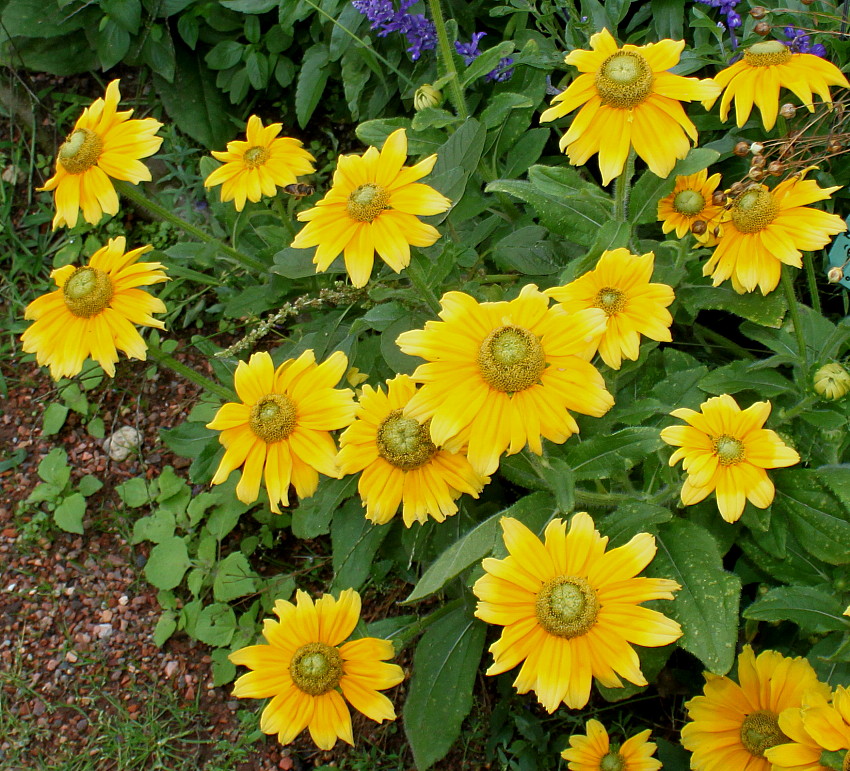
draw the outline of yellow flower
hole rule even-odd
[[[563,702],[572,709],[583,708],[589,699],[592,676],[606,687],[622,687],[621,677],[636,685],[646,685],[633,644],[654,648],[670,644],[682,636],[680,625],[657,611],[639,606],[643,601],[674,598],[672,592],[681,587],[673,580],[634,576],[649,564],[657,551],[654,536],[641,532],[624,545],[606,552],[607,538],[599,535],[590,516],[582,511],[573,516],[568,534],[565,521],[556,518],[545,527],[545,543],[517,519],[505,517],[501,520],[508,557],[501,560],[489,558],[481,563],[486,573],[472,587],[479,600],[475,615],[483,621],[505,627],[500,639],[489,648],[495,659],[487,674],[497,675],[523,663],[514,685],[521,694],[533,689],[542,705],[550,714]]]
[[[813,387],[816,393],[830,400],[838,400],[850,392],[850,374],[844,366],[836,362],[832,362],[820,367],[816,372],[813,378]]]
[[[118,197],[108,177],[137,184],[151,179],[150,171],[139,159],[153,155],[160,147],[163,139],[154,135],[163,124],[152,118],[130,120],[133,110],[117,112],[120,97],[118,80],[113,80],[107,87],[105,97],[96,99],[83,113],[76,123],[74,129],[59,149],[55,173],[40,190],[55,191],[56,214],[53,219],[53,228],[76,225],[80,208],[86,221],[92,224],[97,224],[105,213],[112,215],[118,213]]]
[[[812,691],[828,697],[829,687],[820,682],[808,661],[801,657],[787,658],[772,650],[764,651],[756,659],[750,646],[746,645],[738,658],[738,684],[728,677],[705,673],[706,682],[703,695],[695,697],[685,704],[690,720],[682,729],[682,745],[692,753],[691,768],[700,771],[719,769],[726,771],[770,771],[774,767],[765,757],[765,750],[786,743],[788,738],[780,729],[779,716],[784,710],[801,707],[804,697]]]
[[[641,256],[631,254],[628,249],[620,248],[603,253],[595,269],[586,273],[566,286],[547,289],[544,293],[557,301],[570,313],[589,308],[599,308],[605,312],[606,329],[598,343],[598,350],[605,363],[614,369],[620,369],[623,358],[635,360],[639,357],[640,334],[657,341],[672,341],[669,329],[673,318],[666,309],[674,300],[673,288],[665,284],[650,283],[654,266],[654,254],[650,252]],[[596,351],[596,342],[590,349],[591,357]]]
[[[821,765],[821,756],[824,748],[814,740],[807,730],[805,723],[806,715],[810,708],[828,708],[827,702],[822,693],[815,691],[804,695],[801,708],[786,709],[779,715],[779,729],[791,741],[766,749],[765,758],[776,768],[786,771],[831,771],[826,767]]]
[[[850,691],[844,686],[838,686],[832,694],[832,704],[827,704],[824,700],[809,707],[803,711],[802,718],[804,727],[811,740],[824,749],[830,752],[845,751],[844,769],[850,765],[850,710]]]
[[[387,392],[365,385],[360,400],[356,419],[341,436],[338,463],[343,474],[363,472],[359,480],[358,489],[369,520],[379,525],[390,521],[402,503],[404,524],[409,527],[414,521],[425,522],[429,516],[441,522],[458,511],[455,501],[463,492],[476,498],[489,479],[476,474],[463,453],[454,454],[437,447],[431,440],[428,421],[421,423],[415,419],[403,416],[403,409],[417,390],[413,380],[404,374],[387,382]]]
[[[703,269],[703,275],[712,277],[714,287],[731,278],[734,289],[739,293],[752,292],[757,286],[765,296],[779,284],[782,263],[802,267],[801,250],[810,251],[817,250],[829,243],[832,235],[845,231],[847,227],[841,217],[809,207],[810,203],[828,199],[839,186],[821,189],[814,180],[804,180],[801,175],[785,180],[772,190],[762,185],[753,185],[734,200],[724,219],[722,235],[713,254]]]
[[[681,492],[681,500],[684,505],[696,504],[715,490],[719,510],[724,521],[736,522],[742,514],[747,500],[763,510],[773,502],[775,488],[764,469],[791,466],[801,461],[798,453],[784,444],[777,434],[763,426],[772,409],[769,401],[757,402],[742,412],[732,396],[725,394],[709,399],[700,406],[700,413],[683,407],[670,414],[686,421],[690,425],[666,427],[661,432],[662,440],[678,448],[668,461],[671,466],[683,459],[683,469],[689,473]]]
[[[308,151],[304,150],[300,141],[288,137],[278,138],[283,124],[275,122],[264,128],[260,118],[254,115],[249,118],[246,130],[246,141],[230,141],[226,151],[213,151],[212,155],[224,164],[211,173],[204,182],[205,188],[222,184],[221,199],[224,203],[235,199],[235,209],[243,211],[246,199],[256,203],[263,196],[274,197],[277,193],[277,188],[295,184],[298,176],[314,173],[315,169],[312,163],[315,159]]]
[[[407,139],[403,128],[389,135],[381,151],[371,146],[363,156],[340,155],[331,190],[314,208],[298,213],[298,220],[309,222],[297,235],[292,244],[294,248],[318,247],[313,259],[319,273],[325,271],[342,251],[346,268],[355,287],[365,286],[371,275],[375,251],[397,273],[410,264],[410,246],[425,247],[433,245],[441,235],[432,225],[421,222],[417,217],[439,214],[447,210],[452,202],[431,187],[416,181],[430,174],[437,159],[437,155],[431,155],[412,167],[403,166],[407,156]]]
[[[289,500],[289,484],[293,484],[299,498],[311,497],[317,489],[319,472],[336,479],[340,476],[336,461],[337,449],[329,431],[348,426],[354,418],[355,406],[351,389],[334,389],[347,370],[347,358],[342,352],[336,351],[320,365],[316,365],[314,352],[308,348],[296,359],[288,359],[275,370],[271,357],[267,352],[253,353],[248,364],[240,360],[235,373],[235,387],[242,403],[226,402],[206,427],[221,431],[220,441],[227,449],[211,482],[215,485],[224,482],[233,470],[245,464],[236,491],[238,499],[249,504],[257,499],[261,480],[264,475],[271,510],[279,514],[278,501],[287,507]]]
[[[678,159],[684,159],[690,148],[689,139],[697,141],[697,130],[682,108],[681,101],[703,100],[718,96],[721,90],[713,81],[682,77],[666,71],[678,64],[685,41],[663,40],[657,43],[639,47],[629,44],[619,48],[608,30],[604,29],[590,38],[591,51],[578,49],[566,55],[566,63],[576,66],[581,73],[564,92],[554,97],[551,107],[541,114],[541,122],[555,120],[584,105],[560,141],[560,149],[567,153],[572,165],[584,165],[593,154],[598,153],[603,185],[621,174],[631,147],[647,163],[651,171],[662,178],[669,175]]]
[[[621,746],[611,745],[606,729],[599,721],[592,719],[586,723],[587,735],[574,735],[569,738],[570,747],[562,752],[561,756],[568,761],[568,768],[572,771],[636,771],[656,771],[662,767],[661,762],[653,757],[657,745],[648,741],[651,731],[645,730],[631,737]]]
[[[759,107],[764,128],[770,131],[775,124],[779,108],[780,86],[792,90],[811,113],[815,110],[812,97],[813,90],[825,103],[832,105],[829,85],[850,87],[846,78],[834,64],[813,54],[793,53],[782,41],[766,40],[745,49],[743,57],[734,64],[715,75],[714,80],[724,91],[720,107],[720,119],[726,121],[731,103],[734,97],[737,126],[742,127],[749,117],[753,104]],[[706,98],[703,103],[706,109],[711,109],[719,94]]]
[[[708,177],[707,170],[703,169],[695,174],[684,176],[677,176],[675,186],[671,194],[658,201],[658,220],[662,222],[662,230],[665,234],[675,230],[677,238],[682,238],[691,231],[699,243],[705,246],[713,246],[718,242],[713,230],[719,226],[724,207],[716,205],[711,201],[722,176],[718,173]],[[706,229],[702,234],[692,232],[691,227],[696,220],[706,223]]]
[[[392,642],[376,638],[358,638],[339,645],[354,632],[360,614],[361,600],[356,590],[348,589],[341,592],[338,601],[326,593],[314,604],[307,593],[298,590],[295,604],[277,599],[274,610],[279,620],[265,619],[263,633],[268,645],[250,646],[233,652],[228,656],[235,665],[243,665],[253,670],[236,680],[233,693],[236,697],[271,698],[261,715],[260,729],[267,734],[277,734],[281,744],[290,744],[305,727],[320,750],[330,750],[339,738],[350,745],[354,744],[350,713],[345,700],[369,718],[378,722],[395,719],[393,704],[380,691],[395,686],[405,678],[399,665],[383,663],[394,655]]]
[[[428,321],[424,329],[405,332],[396,340],[403,352],[429,360],[413,373],[414,380],[425,384],[410,401],[403,414],[421,421],[432,419],[430,430],[433,443],[454,451],[468,444],[468,458],[476,472],[484,477],[496,471],[501,453],[515,454],[527,444],[533,453],[542,454],[541,436],[561,444],[580,429],[569,411],[600,417],[614,404],[599,372],[589,363],[587,351],[602,334],[607,323],[604,311],[595,308],[569,313],[558,307],[548,308],[548,298],[533,285],[526,285],[514,301],[480,303],[463,292],[448,292],[442,297],[441,321]]]
[[[164,313],[167,309],[162,301],[139,288],[168,280],[161,262],[136,262],[140,256],[152,250],[152,246],[144,246],[125,253],[126,239],[122,236],[113,239],[93,254],[87,266],[76,267],[69,265],[54,270],[50,275],[59,288],[32,301],[25,310],[25,318],[35,321],[22,335],[23,351],[35,354],[39,365],[49,365],[52,378],[71,377],[80,372],[84,361],[89,357],[97,361],[109,376],[114,376],[118,349],[131,358],[145,360],[147,346],[133,324],[164,329],[164,323],[151,317],[151,313]]]

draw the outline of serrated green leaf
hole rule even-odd
[[[513,41],[504,41],[479,55],[463,72],[461,76],[461,87],[465,88],[475,80],[493,70],[498,64],[501,59],[508,56],[514,51],[516,47]]]
[[[676,291],[676,298],[694,315],[700,310],[722,310],[727,311],[764,327],[779,328],[787,310],[787,304],[784,295],[776,290],[763,297],[759,292],[743,294],[736,293],[727,282],[717,287],[712,286],[710,280],[706,278],[702,284],[680,284]]]
[[[213,684],[216,688],[231,682],[235,678],[237,671],[236,666],[228,659],[229,650],[221,648],[213,651],[210,655],[212,662]]]
[[[190,564],[186,545],[182,538],[174,535],[153,547],[144,569],[146,578],[151,584],[160,589],[172,589],[179,585],[187,568]]]
[[[233,609],[228,605],[221,603],[214,603],[203,608],[198,616],[194,629],[194,637],[206,644],[215,647],[227,646],[230,642],[236,629],[236,618]]]
[[[658,429],[646,427],[626,428],[608,435],[598,435],[570,447],[566,454],[577,480],[584,480],[606,478],[621,472],[627,470],[663,446]]]
[[[57,525],[64,531],[73,533],[82,534],[84,531],[82,523],[86,508],[85,498],[80,493],[74,493],[66,498],[58,505],[54,511],[54,519]]]
[[[771,398],[792,389],[793,385],[789,380],[775,370],[755,367],[754,363],[739,360],[713,370],[699,382],[699,387],[708,393],[718,395],[726,393],[733,394],[746,390],[756,391],[762,398]]]
[[[845,607],[835,596],[812,587],[804,586],[774,587],[743,611],[744,618],[771,622],[788,620],[794,622],[805,632],[818,634],[830,631],[850,631],[850,621],[842,615]]]
[[[131,543],[136,544],[146,540],[156,543],[160,543],[174,536],[175,528],[175,515],[167,510],[159,509],[154,514],[139,519],[134,523]]]
[[[218,563],[213,585],[215,600],[224,602],[256,592],[255,573],[251,568],[245,555],[240,552],[234,552]]]

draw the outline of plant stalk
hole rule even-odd
[[[813,263],[813,254],[804,252],[803,257],[808,289],[811,300],[812,307],[817,313],[822,315],[822,308],[818,290],[816,276]]]
[[[413,640],[412,639],[418,635],[438,620],[462,605],[464,602],[464,598],[458,598],[440,606],[430,613],[399,632],[392,640],[397,653]]]
[[[437,315],[441,310],[441,306],[435,294],[427,282],[423,268],[420,263],[420,255],[413,255],[407,269],[408,276],[411,282],[420,295],[426,302],[431,310]]]
[[[458,75],[454,62],[452,48],[448,36],[440,2],[440,0],[427,0],[432,19],[437,33],[439,57],[445,73],[449,78],[448,84],[452,101],[459,117],[464,120],[470,117],[463,90],[460,84]]]
[[[800,363],[804,368],[808,363],[808,354],[802,327],[798,304],[794,289],[793,282],[787,265],[783,265],[781,271],[781,281],[790,313],[798,348]]]
[[[615,182],[614,193],[614,219],[618,221],[626,222],[628,213],[629,202],[631,187],[631,182],[634,172],[635,159],[636,155],[634,149],[630,148],[622,173],[617,178]]]
[[[229,389],[207,378],[191,368],[183,364],[162,350],[159,345],[148,340],[148,353],[151,359],[158,364],[163,365],[206,390],[228,401],[236,401],[236,394]]]

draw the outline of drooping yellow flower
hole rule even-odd
[[[407,156],[407,141],[404,129],[400,129],[389,135],[381,151],[371,146],[363,156],[340,155],[331,190],[313,208],[299,213],[298,220],[309,222],[297,235],[292,244],[294,248],[317,247],[313,260],[319,273],[325,271],[339,254],[343,251],[346,269],[355,287],[365,286],[371,275],[375,251],[397,273],[410,264],[410,246],[425,247],[433,245],[441,235],[432,225],[421,222],[417,217],[442,213],[451,206],[451,201],[431,187],[417,181],[429,174],[438,160],[435,154],[410,167],[403,166]]]
[[[548,289],[544,293],[558,301],[567,312],[574,312],[589,308],[599,308],[605,312],[606,328],[598,343],[598,350],[605,363],[614,369],[620,369],[623,358],[634,360],[638,359],[641,334],[657,341],[672,341],[669,329],[673,319],[667,308],[674,300],[674,290],[666,284],[650,283],[654,267],[654,254],[650,252],[640,256],[632,254],[625,247],[603,252],[595,268],[565,286]],[[596,351],[595,343],[590,352],[591,357]]]
[[[757,658],[747,644],[738,658],[738,684],[728,677],[705,673],[706,682],[703,695],[695,697],[685,704],[690,720],[682,729],[682,745],[693,753],[690,767],[696,771],[708,771],[721,768],[725,771],[770,771],[774,767],[765,757],[765,750],[789,741],[779,725],[779,716],[784,710],[801,707],[804,697],[812,691],[828,698],[829,687],[818,681],[816,673],[806,659],[801,657],[787,658],[773,650],[763,651]]]
[[[527,444],[533,453],[542,454],[542,437],[561,444],[579,430],[570,410],[597,417],[606,413],[614,403],[599,372],[589,362],[588,350],[606,329],[606,315],[601,309],[594,308],[568,313],[559,307],[548,308],[548,298],[533,285],[526,285],[515,300],[481,303],[463,292],[449,292],[442,297],[441,321],[427,321],[424,330],[411,330],[400,335],[397,342],[403,352],[428,360],[413,373],[414,380],[425,384],[410,401],[403,414],[421,421],[432,419],[430,430],[433,443],[453,451],[468,445],[467,457],[477,473],[487,477],[497,469],[501,453],[516,454]]]
[[[436,446],[431,439],[428,421],[420,422],[403,414],[403,410],[417,390],[413,380],[404,374],[387,382],[387,392],[365,385],[359,401],[357,419],[341,434],[338,464],[343,474],[362,473],[357,488],[365,507],[367,520],[384,525],[395,515],[399,505],[403,505],[403,521],[409,528],[414,521],[424,523],[429,516],[441,522],[458,511],[455,501],[463,492],[477,498],[489,478],[476,474],[463,452],[454,454]]]
[[[230,653],[230,661],[254,670],[237,678],[233,693],[235,697],[272,698],[262,712],[260,727],[265,734],[277,734],[281,744],[290,744],[306,727],[317,746],[323,750],[330,750],[338,739],[354,745],[351,718],[346,702],[377,723],[395,719],[395,711],[389,699],[379,692],[397,685],[405,678],[400,666],[384,662],[394,656],[392,642],[376,638],[359,638],[340,644],[353,633],[359,618],[362,599],[355,590],[342,590],[338,601],[327,593],[314,603],[307,593],[298,590],[295,603],[277,599],[274,610],[279,620],[265,619],[263,633],[268,645],[250,646]]]
[[[791,466],[801,461],[798,453],[786,445],[773,430],[762,428],[772,409],[769,401],[757,402],[742,411],[732,396],[725,394],[710,398],[700,406],[700,413],[683,407],[670,414],[686,421],[690,425],[665,427],[661,432],[661,440],[678,447],[669,460],[671,466],[683,459],[683,469],[689,473],[680,492],[683,505],[691,505],[699,502],[715,490],[719,510],[724,521],[736,522],[742,514],[747,500],[762,509],[771,505],[776,490],[765,469]]]
[[[801,708],[786,709],[779,716],[779,729],[789,739],[788,743],[779,744],[765,750],[765,757],[774,767],[783,771],[831,771],[820,763],[824,748],[814,740],[806,729],[805,716],[810,708],[827,707],[827,702],[822,693],[815,691],[804,695]]]
[[[675,186],[671,194],[659,200],[657,217],[662,223],[662,230],[665,234],[675,230],[677,238],[682,238],[690,231],[700,244],[707,246],[714,246],[718,240],[714,230],[719,227],[724,208],[713,203],[713,196],[719,184],[721,176],[718,172],[709,177],[704,169],[692,175],[677,176]],[[696,233],[691,230],[692,225],[699,221],[706,223],[706,230],[702,233]]]
[[[703,275],[712,277],[714,287],[731,278],[734,290],[739,293],[752,292],[758,287],[764,295],[775,289],[779,282],[783,263],[797,267],[802,267],[802,251],[813,251],[824,247],[835,234],[845,231],[847,227],[841,217],[809,207],[811,203],[828,199],[839,186],[821,189],[815,181],[802,179],[802,174],[785,180],[772,190],[762,185],[753,185],[734,200],[724,219],[720,241],[703,269]]]
[[[265,352],[254,353],[247,364],[240,360],[235,373],[235,388],[242,403],[228,402],[221,407],[207,427],[222,432],[219,438],[226,450],[211,483],[220,485],[236,467],[244,466],[236,492],[238,499],[249,504],[258,498],[261,480],[264,476],[272,512],[279,513],[278,500],[286,507],[289,501],[289,484],[293,484],[299,498],[311,497],[317,489],[319,473],[338,478],[340,474],[336,462],[337,448],[329,432],[349,425],[354,418],[355,407],[352,390],[334,388],[348,369],[347,357],[338,350],[317,366],[313,350],[307,349],[296,359],[288,359],[275,370],[271,356]]]
[[[845,752],[843,768],[850,766],[850,710],[850,690],[844,686],[837,686],[832,695],[832,702],[828,705],[824,699],[805,709],[802,714],[802,720],[806,732],[813,742],[829,752]],[[807,754],[812,755],[815,749],[811,748]]]
[[[55,191],[56,214],[53,219],[53,228],[76,225],[81,208],[86,222],[97,225],[104,213],[112,215],[118,213],[118,197],[109,177],[134,183],[151,180],[150,171],[139,159],[153,155],[160,147],[163,138],[155,136],[162,124],[153,118],[130,120],[133,110],[117,112],[120,97],[119,82],[116,78],[107,87],[105,97],[96,99],[83,113],[76,123],[74,129],[59,149],[55,173],[40,190]]]
[[[520,521],[505,516],[501,522],[509,556],[501,560],[487,558],[482,564],[486,573],[472,587],[479,600],[475,615],[483,621],[505,627],[500,639],[489,648],[495,659],[487,674],[497,675],[523,663],[514,685],[521,694],[533,689],[542,705],[550,714],[563,702],[572,709],[583,708],[589,699],[592,676],[606,687],[622,687],[621,677],[637,685],[646,685],[633,644],[656,648],[676,641],[682,634],[679,624],[658,612],[639,605],[649,600],[673,599],[673,591],[681,587],[673,580],[635,576],[651,562],[656,552],[655,537],[641,532],[623,546],[605,552],[608,539],[597,532],[590,516],[582,511],[573,516],[568,534],[565,521],[556,518],[546,526],[544,543]]]
[[[657,745],[648,741],[651,731],[645,730],[633,736],[620,746],[611,745],[607,731],[599,721],[592,719],[586,723],[587,735],[572,735],[569,740],[570,747],[562,752],[561,756],[568,761],[568,768],[572,771],[636,771],[656,771],[662,767],[661,762],[653,757]]]
[[[729,67],[716,74],[713,79],[724,90],[720,107],[720,119],[727,120],[731,103],[734,98],[737,126],[741,127],[746,123],[754,104],[759,108],[764,128],[769,131],[775,126],[780,102],[780,86],[791,90],[811,113],[815,111],[812,91],[817,94],[825,104],[832,104],[829,85],[850,87],[847,79],[834,64],[816,55],[805,53],[793,53],[783,42],[776,40],[765,40],[745,49],[743,57]],[[706,109],[711,109],[719,94],[708,97],[703,103]]]
[[[696,143],[698,135],[695,127],[682,108],[681,101],[704,100],[718,96],[721,90],[713,81],[682,77],[667,71],[678,64],[685,42],[667,39],[640,47],[629,44],[619,48],[608,30],[604,29],[590,38],[591,50],[575,49],[565,57],[566,63],[576,66],[581,73],[562,93],[554,97],[551,107],[541,114],[541,122],[555,120],[584,105],[560,141],[560,149],[567,153],[572,165],[584,165],[593,154],[598,153],[603,185],[621,174],[631,147],[646,162],[653,173],[663,178],[669,175],[678,159],[683,159],[691,147],[688,137]]]
[[[221,197],[222,202],[234,200],[237,211],[243,211],[246,200],[257,202],[262,196],[273,197],[277,194],[277,188],[295,184],[298,176],[315,173],[313,156],[304,149],[301,141],[287,137],[278,137],[282,127],[282,123],[274,123],[264,128],[260,118],[252,114],[248,121],[245,141],[230,141],[226,151],[212,151],[212,156],[225,164],[212,172],[204,182],[205,188],[222,184]]]
[[[66,265],[51,272],[58,289],[33,300],[25,309],[25,318],[35,322],[22,334],[23,351],[36,354],[37,364],[49,366],[52,378],[71,377],[80,372],[84,361],[89,357],[97,361],[110,377],[114,376],[119,349],[131,358],[146,360],[147,345],[133,324],[164,329],[164,324],[150,315],[154,313],[164,313],[167,309],[162,301],[139,288],[169,280],[160,262],[137,262],[140,256],[152,250],[152,246],[144,246],[125,253],[126,241],[123,236],[111,240],[93,254],[87,266]]]

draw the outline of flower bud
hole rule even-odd
[[[776,176],[780,174],[783,170],[784,166],[781,162],[777,161],[773,161],[768,165],[767,170],[770,175]]]
[[[706,223],[702,220],[694,220],[691,225],[691,232],[698,236],[702,235],[706,232],[707,228]]]
[[[735,146],[734,150],[734,154],[740,157],[744,157],[748,154],[750,150],[750,146],[748,142],[743,141],[739,141]]]
[[[750,152],[754,155],[758,155],[762,153],[764,149],[764,145],[759,142],[753,142],[750,146]]]
[[[766,158],[762,155],[755,155],[751,160],[751,167],[756,168],[763,168],[766,164]]]
[[[767,9],[762,6],[755,6],[751,8],[750,13],[751,17],[756,20],[760,20],[764,18],[767,13]]]
[[[837,284],[837,283],[841,282],[844,277],[844,272],[843,268],[838,266],[833,266],[828,272],[828,279],[829,283]]]
[[[843,148],[843,144],[838,140],[832,138],[827,145],[827,151],[830,153],[837,153],[841,152]]]
[[[429,84],[424,84],[417,89],[414,95],[413,103],[416,111],[420,111],[428,107],[439,107],[443,101],[443,96],[441,92]]]
[[[815,374],[813,380],[813,386],[816,393],[829,400],[838,400],[850,392],[850,373],[841,364],[833,362],[822,366]]]
[[[765,172],[758,168],[751,168],[748,173],[749,178],[755,181],[759,181],[764,178]]]
[[[730,187],[728,192],[731,196],[736,197],[741,194],[744,190],[744,185],[740,182],[734,182]]]
[[[788,119],[793,119],[796,115],[796,106],[790,103],[785,103],[780,108],[779,113],[783,118]]]
[[[771,30],[771,25],[764,21],[760,21],[755,25],[754,30],[755,34],[757,34],[761,36],[765,36],[769,34]]]
[[[726,202],[726,196],[725,192],[721,190],[718,190],[713,193],[712,200],[712,204],[716,206],[725,206]]]

